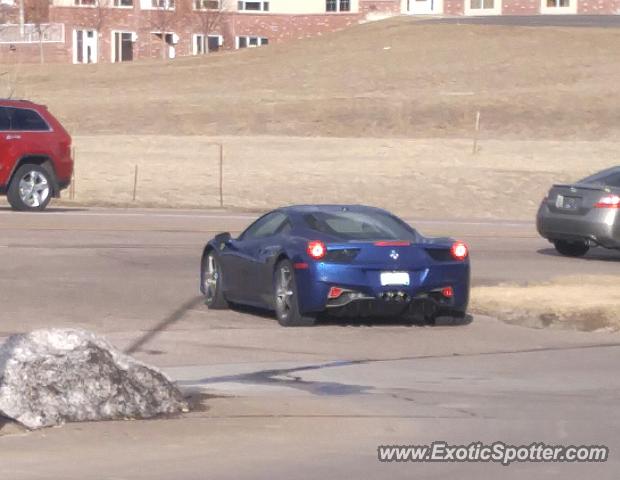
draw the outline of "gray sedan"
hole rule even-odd
[[[558,184],[553,186],[540,205],[537,216],[537,228],[540,235],[552,242],[560,254],[570,256],[584,256],[593,245],[614,249],[620,249],[620,166],[616,166],[587,177],[573,184]]]

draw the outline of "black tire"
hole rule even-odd
[[[53,174],[43,166],[34,164],[26,164],[19,167],[13,176],[7,192],[7,198],[9,203],[14,210],[23,211],[43,211],[49,203],[54,193],[53,187],[54,183]],[[26,184],[30,185],[30,191],[22,189],[20,185],[22,181]]]
[[[575,241],[571,242],[562,240],[555,240],[554,244],[556,251],[562,255],[572,257],[579,257],[583,256],[588,252],[590,247],[587,242],[583,241]]]
[[[228,309],[229,305],[223,293],[223,279],[221,266],[216,254],[212,249],[204,255],[201,264],[201,291],[205,298],[205,303],[209,309],[217,310]]]
[[[293,265],[289,260],[282,260],[276,266],[274,272],[274,309],[279,323],[283,326],[311,326],[315,324],[316,320],[316,315],[302,314],[299,309],[298,293]]]

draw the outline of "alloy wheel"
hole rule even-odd
[[[19,182],[19,195],[23,203],[29,207],[34,208],[41,206],[48,198],[50,194],[50,186],[48,180],[45,175],[40,172],[32,170],[23,175]]]
[[[281,318],[287,318],[290,314],[293,308],[294,296],[294,291],[292,287],[292,283],[293,279],[291,270],[285,265],[278,270],[276,281],[275,295],[276,311]]]
[[[207,302],[211,302],[215,298],[219,276],[219,274],[214,255],[210,254],[207,256],[205,268],[203,275],[203,287],[205,296]]]

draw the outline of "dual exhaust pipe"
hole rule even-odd
[[[380,299],[384,301],[391,302],[405,303],[410,301],[411,298],[409,294],[404,291],[388,291],[386,292],[382,292],[379,296]]]

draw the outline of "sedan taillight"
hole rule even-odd
[[[594,206],[596,208],[620,208],[620,196],[616,195],[609,195],[601,198]]]

